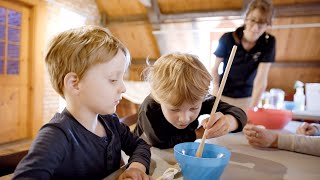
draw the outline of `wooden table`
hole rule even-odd
[[[268,148],[255,148],[250,146],[242,133],[233,133],[235,134],[230,134],[220,137],[206,140],[206,143],[213,143],[227,147],[232,153],[230,162],[226,168],[220,179],[225,180],[235,179],[238,180],[272,179],[307,180],[320,179],[320,157],[319,157],[281,150]],[[173,153],[173,149],[161,150],[157,148],[151,148],[152,156],[151,170],[150,173],[154,179],[158,178],[168,168],[172,166],[176,163]],[[291,122],[280,132],[287,133],[295,132],[300,123],[298,122]],[[104,179],[116,179],[120,173],[122,173],[124,169],[123,168]],[[181,180],[182,178],[181,174],[179,174],[174,178]]]

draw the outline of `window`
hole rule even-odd
[[[19,12],[9,9],[0,6],[0,75],[18,75],[20,67],[19,68],[20,63],[19,58],[20,60],[20,46],[21,24],[21,16],[22,16],[21,12]]]

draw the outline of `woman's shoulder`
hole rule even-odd
[[[223,34],[220,39],[221,40],[229,41],[233,39],[233,33],[235,32],[227,32]]]

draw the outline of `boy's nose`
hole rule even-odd
[[[124,82],[122,82],[120,88],[120,93],[125,93],[126,92],[126,88]]]
[[[190,116],[187,115],[187,113],[184,113],[179,116],[179,121],[183,123],[188,123],[190,120]]]

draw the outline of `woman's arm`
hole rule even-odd
[[[265,90],[267,86],[268,80],[268,76],[269,70],[271,66],[271,63],[260,63],[258,67],[257,74],[254,80],[253,90],[252,94],[252,98],[251,102],[250,107],[254,107],[258,105],[260,98],[262,94]]]
[[[298,152],[312,155],[319,156],[320,156],[320,137],[318,136],[313,136],[297,135],[293,135],[279,134],[278,139],[278,148],[281,149]]]
[[[218,73],[218,69],[220,64],[223,60],[223,58],[217,57],[215,59],[214,65],[212,69],[212,70],[211,74],[212,72],[213,82],[213,89],[212,93],[215,97],[216,96],[220,85],[220,78]]]
[[[254,146],[261,147],[269,147],[281,149],[291,151],[308,154],[313,155],[320,156],[320,137],[318,136],[309,136],[293,134],[288,134],[278,133],[267,129],[261,128],[252,124],[247,124],[244,128],[244,135],[245,135],[247,139],[249,144]]]

